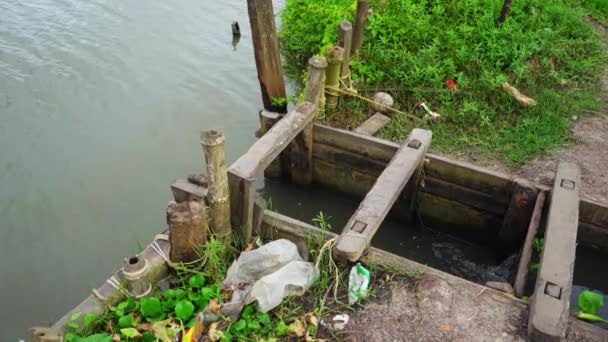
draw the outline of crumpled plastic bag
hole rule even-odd
[[[318,274],[313,263],[303,261],[295,244],[287,239],[280,239],[268,243],[254,250],[242,252],[238,259],[231,265],[223,282],[224,288],[234,288],[230,302],[223,303],[219,315],[208,311],[208,308],[201,312],[202,321],[205,325],[218,320],[220,316],[227,316],[234,320],[238,318],[244,305],[255,302],[258,310],[262,312],[267,312],[279,305],[284,297],[294,295],[303,295],[316,279]]]
[[[258,311],[267,312],[279,305],[284,297],[291,296],[301,296],[313,283],[316,278],[317,273],[313,264],[309,262],[299,261],[293,261],[283,267],[275,272],[265,276],[255,282],[248,297],[246,304],[257,301],[256,308]]]

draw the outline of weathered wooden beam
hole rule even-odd
[[[374,235],[388,213],[396,202],[405,186],[422,161],[431,142],[432,135],[431,131],[414,129],[409,138],[395,155],[387,167],[378,178],[375,184],[367,194],[357,210],[346,225],[334,249],[336,257],[346,259],[353,262],[359,259],[363,253],[369,246]]]
[[[533,252],[533,243],[538,231],[544,206],[545,198],[545,192],[540,192],[536,198],[535,204],[525,240],[520,257],[515,279],[514,284],[514,292],[516,297],[522,297],[524,293],[529,267]]]
[[[207,171],[208,183],[208,194],[207,198],[210,210],[210,225],[217,238],[223,242],[227,246],[231,245],[232,233],[230,218],[230,198],[224,150],[224,134],[216,130],[206,130],[201,133],[201,144],[203,148]]]
[[[253,178],[259,175],[288,145],[313,119],[315,107],[311,102],[303,102],[297,106],[280,120],[263,136],[252,145],[249,150],[230,166],[229,171],[238,171],[237,175],[241,175],[247,178]]]
[[[173,194],[174,199],[177,203],[181,203],[186,201],[195,200],[199,200],[207,196],[207,187],[192,183],[185,178],[175,180],[170,186]]]
[[[311,121],[295,138],[290,145],[286,157],[289,166],[288,171],[290,173],[291,179],[295,184],[306,185],[311,184],[313,171],[312,160],[313,130],[313,122]],[[314,56],[309,59],[309,70],[305,93],[304,100],[315,105],[316,110],[319,110],[319,99],[323,91],[325,76],[325,71],[327,67],[327,63],[324,57],[318,56]]]
[[[513,245],[519,243],[526,234],[535,204],[536,198],[538,191],[531,182],[521,178],[516,178],[513,183],[513,190],[508,208],[505,214],[502,226],[498,238],[507,245]]]
[[[275,101],[273,104],[272,98],[281,98],[286,99],[286,93],[281,62],[278,38],[275,25],[275,18],[272,5],[272,0],[247,0],[249,17],[252,34],[253,45],[256,64],[264,108],[270,111],[282,113],[287,112],[287,105],[286,101],[280,105]]]
[[[344,79],[348,78],[349,74],[349,64],[352,46],[352,40],[353,28],[351,22],[347,20],[343,20],[340,24],[338,30],[338,46],[344,48],[344,58],[342,63],[340,75]]]
[[[326,55],[328,66],[326,70],[326,76],[325,93],[327,109],[328,113],[332,113],[336,110],[340,96],[339,90],[340,88],[340,76],[341,68],[344,58],[344,47],[336,46],[328,48]]]
[[[384,115],[378,112],[373,115],[353,130],[356,133],[373,136],[374,135],[391,120],[390,117]]]
[[[369,0],[357,0],[357,6],[355,20],[352,42],[352,46],[351,55],[356,55],[361,47],[366,24],[366,20],[368,15],[369,5]]]
[[[560,162],[557,168],[550,203],[545,234],[544,245],[533,296],[530,305],[530,312],[528,326],[528,336],[534,341],[560,341],[565,337],[569,315],[569,309],[576,252],[576,244],[579,209],[579,197],[580,177],[578,167],[573,163]]]
[[[237,246],[246,244],[252,238],[253,224],[253,218],[255,195],[256,191],[255,186],[255,176],[251,176],[247,174],[240,173],[240,170],[230,168],[228,171],[228,177],[230,192],[231,218],[235,243]]]
[[[263,136],[276,122],[282,118],[282,114],[271,112],[264,110],[260,110],[259,113],[260,123],[260,127],[256,133],[256,137],[259,138]],[[264,177],[272,179],[281,179],[284,175],[284,169],[283,165],[287,163],[282,159],[284,159],[282,154],[268,165],[264,171]]]

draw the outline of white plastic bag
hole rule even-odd
[[[358,299],[363,298],[367,296],[368,288],[370,280],[370,272],[358,262],[356,265],[352,267],[349,275],[349,279],[348,296],[349,304],[354,304]]]
[[[283,239],[279,239],[268,243],[254,250],[250,251],[242,252],[238,259],[228,269],[226,277],[223,283],[226,286],[244,284],[252,284],[257,280],[280,269],[289,263],[295,261],[303,261],[298,252],[297,246],[289,240]]]
[[[256,310],[263,312],[267,312],[279,305],[284,297],[291,296],[301,296],[312,285],[316,278],[317,273],[313,264],[309,262],[299,261],[293,261],[271,274],[267,275],[256,281],[252,288],[247,300],[247,304],[257,301]]]

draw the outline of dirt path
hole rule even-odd
[[[582,175],[582,193],[586,198],[603,203],[608,203],[608,65],[601,82],[601,95],[603,107],[592,116],[581,118],[573,122],[571,129],[572,135],[578,142],[560,149],[550,155],[538,158],[516,169],[507,168],[499,162],[477,161],[470,158],[456,157],[472,163],[492,169],[517,175],[541,184],[549,186],[553,185],[553,180],[558,161],[562,160],[575,163],[580,167]],[[598,31],[602,32],[608,51],[608,29],[596,23],[594,25]]]

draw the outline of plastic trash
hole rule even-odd
[[[332,319],[332,325],[333,329],[338,330],[343,330],[349,320],[349,315],[347,314],[337,314],[339,315],[335,315]]]
[[[316,279],[318,273],[313,263],[303,261],[295,244],[287,239],[280,239],[268,243],[254,250],[242,252],[238,259],[231,265],[223,282],[223,287],[233,289],[231,299],[223,303],[219,313],[209,312],[208,308],[199,314],[204,325],[219,320],[221,316],[228,317],[234,320],[238,318],[244,305],[255,302],[258,311],[266,312],[279,305],[284,297],[295,295],[303,295]]]
[[[349,304],[353,304],[361,298],[367,297],[368,288],[370,280],[370,271],[368,270],[359,263],[357,263],[351,270],[349,277],[348,296]]]
[[[267,312],[279,305],[284,297],[291,296],[301,296],[312,284],[316,278],[317,273],[313,264],[309,262],[299,261],[293,261],[271,274],[267,275],[256,281],[248,297],[246,305],[257,300],[256,308],[258,311]]]

